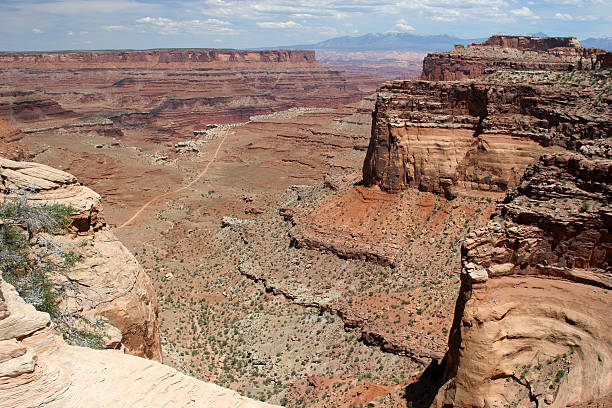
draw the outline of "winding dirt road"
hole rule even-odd
[[[186,185],[179,188],[156,196],[151,199],[135,212],[133,216],[126,221],[121,225],[117,228],[122,228],[130,224],[149,206],[155,202],[163,198],[167,197],[185,190],[191,187],[195,183],[201,179],[207,172],[211,164],[215,161],[222,146],[229,134],[229,129],[226,129],[224,135],[216,149],[214,154],[208,162],[202,171],[190,182]]]

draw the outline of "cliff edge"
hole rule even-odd
[[[509,192],[496,217],[483,229],[471,233],[463,243],[462,258],[461,287],[449,340],[448,360],[445,375],[446,382],[438,394],[434,407],[481,407],[492,406],[559,407],[573,406],[612,393],[612,321],[609,315],[612,305],[612,153],[608,139],[599,141],[580,151],[546,155],[526,171],[518,188]]]
[[[578,148],[586,140],[606,137],[612,134],[612,102],[609,92],[612,82],[612,70],[590,71],[585,70],[572,73],[548,72],[542,73],[518,71],[492,74],[478,79],[459,81],[394,81],[385,83],[379,90],[373,117],[370,142],[363,168],[363,179],[366,186],[377,185],[384,191],[395,192],[410,188],[434,192],[452,198],[461,195],[479,193],[501,193],[518,184],[525,169],[544,153]]]
[[[106,348],[123,348],[128,353],[160,361],[162,357],[158,325],[158,303],[151,281],[136,259],[108,228],[104,222],[100,195],[79,183],[73,175],[44,165],[30,162],[19,162],[0,158],[0,192],[10,197],[15,191],[28,189],[27,200],[31,203],[58,203],[72,207],[76,212],[72,217],[69,233],[52,237],[61,247],[73,249],[79,260],[63,273],[51,276],[55,285],[61,285],[66,292],[59,306],[64,315],[92,322],[102,321]]]
[[[64,69],[99,68],[136,68],[159,69],[194,68],[253,67],[277,66],[282,67],[311,67],[318,68],[314,51],[302,50],[267,50],[255,51],[220,49],[153,49],[149,50],[71,51],[45,52],[8,52],[0,53],[0,68],[60,68]]]

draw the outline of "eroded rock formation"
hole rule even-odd
[[[140,51],[53,53],[28,54],[20,53],[0,53],[0,81],[11,86],[0,87],[0,117],[30,134],[68,133],[75,136],[99,135],[121,138],[146,138],[159,142],[190,138],[209,124],[246,122],[252,116],[276,112],[296,107],[337,107],[358,101],[375,90],[382,79],[363,74],[351,74],[321,66],[316,62],[313,51],[157,50]]]
[[[119,66],[126,68],[211,68],[227,66],[265,66],[270,64],[292,66],[297,67],[301,66],[316,65],[315,52],[306,50],[277,50],[255,51],[212,49],[150,49],[152,50],[98,51],[19,53],[0,53],[0,68],[22,67],[49,68],[73,68],[80,69],[89,67],[102,68],[115,68]]]
[[[518,184],[524,169],[544,152],[576,147],[579,139],[604,137],[612,132],[610,99],[603,90],[607,89],[610,71],[595,72],[583,71],[573,80],[569,79],[572,74],[547,73],[543,74],[516,73],[501,77],[489,77],[478,80],[441,82],[417,81],[390,81],[380,89],[374,113],[370,143],[363,169],[363,177],[366,185],[377,185],[386,191],[399,191],[409,187],[436,192],[451,198],[463,193],[476,191],[501,192]]]
[[[28,194],[28,201],[42,203],[58,203],[72,206],[78,212],[73,218],[70,234],[53,237],[67,247],[77,249],[82,258],[82,262],[77,262],[68,272],[52,277],[58,282],[70,282],[70,296],[64,299],[60,307],[68,313],[79,315],[92,322],[102,319],[106,322],[107,347],[124,348],[129,353],[161,361],[161,350],[157,318],[158,304],[150,279],[134,257],[108,228],[103,220],[101,198],[96,192],[79,184],[73,175],[41,164],[0,159],[0,173],[2,180],[0,192],[5,193],[21,189],[35,187],[36,192]]]
[[[456,80],[477,77],[492,70],[530,70],[569,71],[580,69],[603,68],[599,55],[606,54],[605,50],[590,48],[584,48],[576,38],[570,37],[559,37],[544,38],[520,36],[511,36],[497,35],[482,43],[474,43],[464,47],[460,46],[449,52],[428,54],[424,59],[423,66],[422,79],[431,80]]]
[[[23,159],[24,155],[23,149],[19,146],[17,144],[24,136],[22,132],[17,128],[11,125],[0,118],[0,156],[15,160]]]
[[[114,350],[97,350],[67,345],[53,330],[48,314],[39,312],[21,299],[13,287],[0,278],[0,396],[0,408],[52,407],[81,407],[85,406],[104,407],[202,407],[241,408],[270,407],[272,406],[245,398],[233,391],[186,376],[169,367],[157,362],[123,354]]]
[[[609,313],[612,308],[612,210],[611,203],[612,157],[608,140],[594,142],[600,149],[581,149],[585,154],[567,152],[543,156],[537,164],[527,170],[518,188],[508,194],[497,215],[486,227],[469,235],[462,247],[462,283],[449,342],[449,353],[445,376],[448,381],[439,392],[435,407],[481,407],[490,406],[559,407],[571,406],[607,395],[612,391],[612,322]]]

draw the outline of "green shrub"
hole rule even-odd
[[[59,308],[60,295],[65,294],[67,290],[74,290],[74,283],[54,284],[49,277],[53,274],[62,273],[82,261],[82,256],[73,250],[64,250],[61,245],[48,236],[40,233],[57,234],[65,232],[71,222],[71,218],[76,212],[74,208],[60,204],[29,204],[25,192],[17,193],[20,197],[10,200],[6,197],[0,205],[0,272],[4,280],[13,285],[21,297],[40,311],[49,313],[57,328],[70,343],[95,348],[103,348],[105,344],[102,333],[103,322],[91,322],[84,318],[61,312]]]

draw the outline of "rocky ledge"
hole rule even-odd
[[[572,406],[606,396],[612,392],[612,321],[609,316],[612,305],[612,164],[609,139],[591,142],[591,149],[582,149],[583,153],[567,152],[543,156],[538,163],[527,170],[518,188],[509,192],[494,219],[484,228],[472,233],[463,243],[462,258],[461,287],[450,337],[445,380],[433,406],[439,407],[484,407],[493,406],[558,407]]]
[[[13,287],[0,279],[0,396],[0,408],[50,407],[136,407],[202,407],[241,408],[272,407],[270,405],[245,398],[233,391],[186,376],[169,367],[154,361],[127,355],[115,350],[96,350],[68,345],[53,331],[48,314],[39,312],[21,299]]]
[[[57,203],[71,206],[77,212],[73,217],[69,233],[53,237],[60,245],[75,249],[80,255],[81,261],[75,263],[74,267],[64,273],[53,277],[54,282],[68,287],[69,295],[63,299],[60,308],[65,314],[78,316],[93,322],[104,321],[104,334],[107,348],[122,348],[128,353],[160,361],[162,357],[157,317],[158,313],[157,299],[150,279],[136,259],[108,228],[104,222],[100,195],[79,183],[73,175],[44,165],[28,162],[18,162],[0,158],[0,193],[6,194],[26,188],[31,191],[26,198],[32,203]]]

